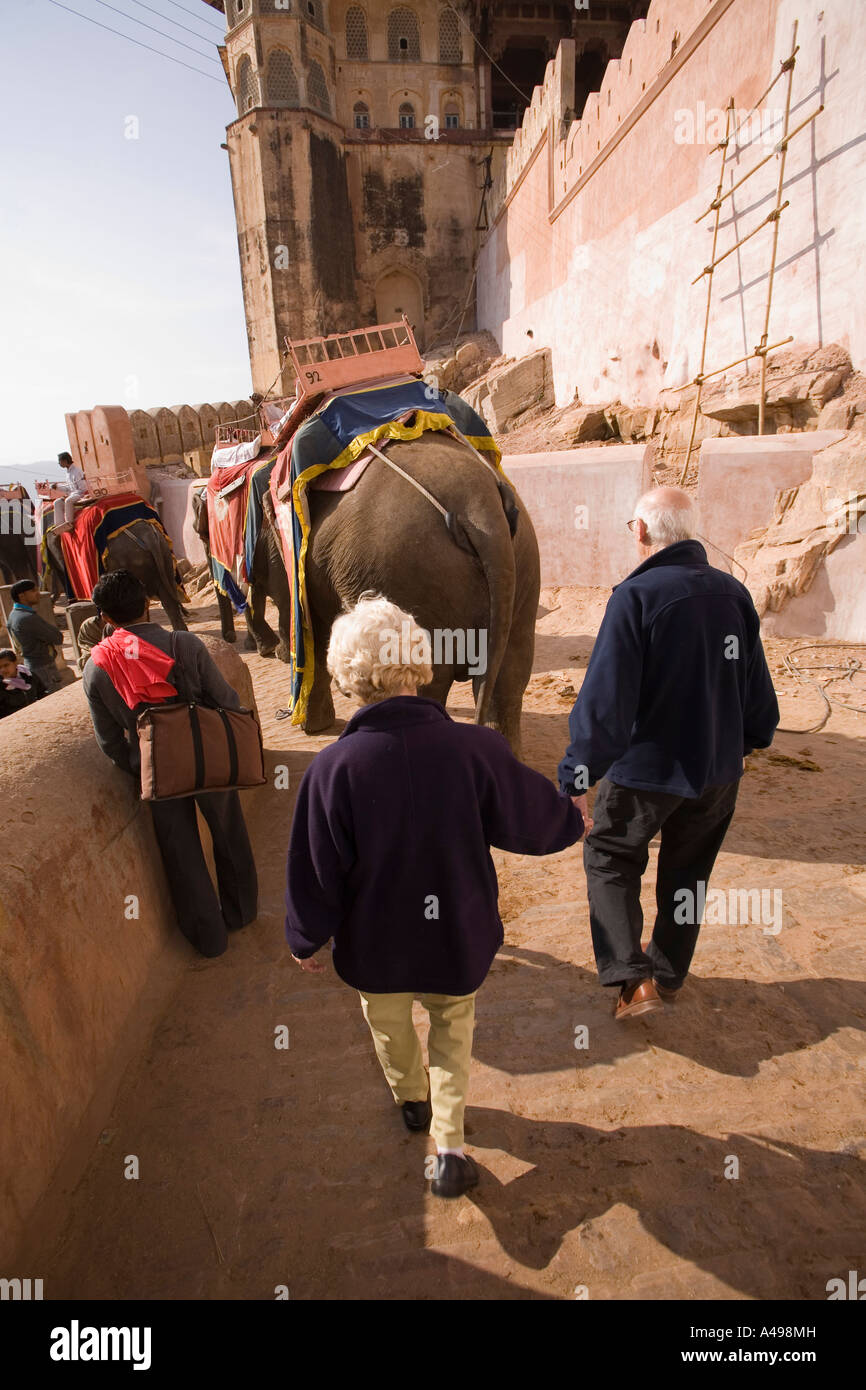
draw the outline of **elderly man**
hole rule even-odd
[[[662,999],[673,1002],[687,975],[698,936],[706,885],[732,817],[746,754],[771,743],[780,714],[760,639],[759,619],[747,589],[732,576],[710,566],[703,546],[694,537],[693,505],[687,493],[666,486],[642,496],[629,523],[641,562],[612,593],[569,724],[571,741],[559,768],[560,787],[573,795],[585,816],[585,788],[600,781],[593,809],[593,825],[584,846],[593,945],[601,984],[619,989],[614,1017],[624,1019],[662,1008]],[[661,832],[656,888],[657,913],[651,942],[642,950],[641,878],[647,866],[649,842]]]

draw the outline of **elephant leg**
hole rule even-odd
[[[267,588],[261,580],[254,577],[251,582],[246,613],[248,636],[247,650],[251,649],[248,638],[252,638],[260,656],[265,657],[272,657],[279,645],[279,638],[270,625],[266,617]]]
[[[172,629],[176,631],[189,631],[188,626],[184,618],[181,604],[177,598],[168,594],[160,594],[160,601],[169,619]]]
[[[221,633],[223,640],[233,644],[236,640],[233,606],[227,596],[215,589],[220,619]]]
[[[521,758],[521,720],[523,696],[531,674],[534,644],[519,641],[513,629],[495,684],[490,711],[490,725],[502,733],[509,743],[516,757]],[[477,691],[478,678],[473,679],[473,688]]]
[[[336,718],[331,688],[331,678],[327,669],[326,658],[331,626],[336,612],[324,619],[314,608],[312,615],[314,651],[314,679],[308,702],[306,715],[303,726],[305,733],[310,734],[321,732],[332,726]]]
[[[259,651],[259,647],[253,629],[249,613],[249,607],[245,611],[244,616],[246,627],[246,636],[244,644],[244,649],[249,652],[255,651]],[[271,655],[273,653],[259,652],[260,655]]]

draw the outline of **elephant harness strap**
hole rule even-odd
[[[374,445],[369,443],[367,449],[419,491],[439,512],[445,520],[446,527],[457,545],[471,554],[477,554],[454,513],[446,510],[436,498],[420,483],[396,464]],[[455,426],[448,432],[465,444],[480,462],[494,474],[499,489],[512,537],[515,535],[517,511],[513,493],[494,467],[466,438]]]

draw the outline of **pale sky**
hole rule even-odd
[[[251,388],[228,157],[220,146],[235,111],[215,47],[222,37],[221,16],[199,0],[111,0],[112,10],[94,0],[63,0],[64,4],[212,75],[213,82],[42,0],[3,5],[4,64],[0,218],[0,406],[2,413],[1,467],[53,458],[67,446],[64,413],[101,404],[122,404],[128,409],[242,398]],[[197,55],[120,16],[118,9],[198,49]],[[138,120],[138,139],[126,138],[131,116]],[[199,39],[168,21],[186,25]]]

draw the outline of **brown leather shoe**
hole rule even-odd
[[[652,979],[642,979],[623,986],[613,1016],[618,1020],[636,1016],[663,1009],[663,1005]]]

